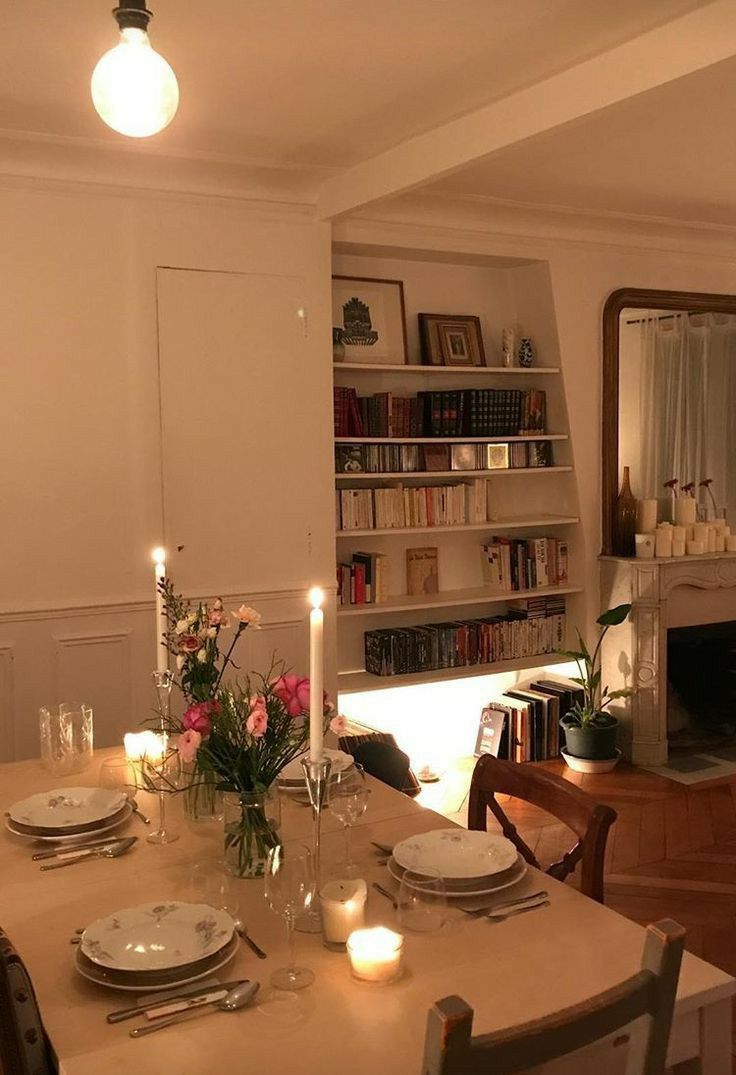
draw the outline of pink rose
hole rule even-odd
[[[345,732],[347,725],[347,718],[341,715],[336,715],[330,722],[330,730],[337,735],[341,735]]]
[[[307,712],[309,708],[309,698],[310,686],[309,679],[305,677],[299,677],[295,674],[288,674],[279,678],[272,686],[273,691],[277,698],[283,703],[288,714],[293,717],[297,717]]]
[[[225,612],[221,609],[215,609],[209,613],[209,625],[212,627],[222,626],[227,621]]]
[[[180,651],[191,654],[195,653],[202,647],[202,641],[194,634],[188,633],[180,636],[177,644]]]
[[[265,700],[259,696],[256,700],[246,721],[246,728],[249,734],[255,738],[261,738],[266,732],[268,719],[265,704]]]
[[[239,623],[241,629],[249,626],[255,629],[260,629],[261,620],[262,618],[261,614],[251,607],[242,604],[238,610],[231,614]]]
[[[220,712],[220,704],[215,701],[207,701],[191,705],[184,714],[182,718],[182,724],[185,729],[196,731],[203,737],[208,736],[212,729],[212,719]]]
[[[177,748],[180,756],[184,762],[189,764],[195,761],[197,753],[202,741],[202,737],[200,733],[193,729],[189,729],[179,736],[177,744]]]

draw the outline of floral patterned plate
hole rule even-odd
[[[110,817],[94,824],[70,828],[49,829],[24,825],[14,822],[9,816],[5,819],[7,829],[15,835],[36,841],[64,844],[72,844],[91,837],[104,834],[118,827],[129,819],[133,812],[131,803],[127,800],[123,808]]]
[[[75,968],[81,976],[101,986],[129,992],[148,993],[174,989],[206,978],[215,973],[231,961],[238,951],[240,943],[239,936],[235,933],[228,944],[212,956],[193,964],[165,971],[147,972],[116,971],[97,965],[86,957],[78,945],[75,950]]]
[[[524,859],[519,855],[516,862],[510,869],[483,879],[476,879],[469,881],[452,881],[446,880],[445,885],[446,896],[450,899],[460,899],[491,895],[514,886],[520,882],[526,875],[528,871],[528,867]],[[387,868],[392,877],[401,883],[406,872],[392,857],[388,859]]]
[[[119,812],[126,805],[126,794],[122,791],[93,787],[69,787],[36,794],[13,804],[8,811],[10,818],[13,822],[46,830],[67,829],[71,828],[78,829],[83,826],[100,822]]]
[[[170,901],[146,904],[121,910],[89,925],[81,937],[80,947],[85,956],[95,964],[118,971],[159,971],[193,964],[210,957],[231,941],[234,928],[232,919],[228,913],[205,905]]]
[[[500,835],[479,831],[470,831],[456,828],[440,829],[410,837],[395,845],[392,856],[399,866],[412,871],[425,872],[427,867],[439,871],[444,879],[484,879],[513,867],[519,853],[511,841]]]
[[[301,764],[302,758],[307,757],[307,751],[287,764],[279,775],[278,780],[280,784],[288,786],[305,786],[304,772]],[[349,768],[355,763],[351,755],[339,750],[324,748],[324,755],[332,762],[331,775]]]

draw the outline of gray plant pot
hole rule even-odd
[[[574,756],[587,759],[604,760],[616,757],[618,729],[618,719],[610,717],[611,723],[602,727],[588,726],[583,728],[573,723],[568,723],[568,717],[564,716],[560,722],[565,734],[567,751]]]

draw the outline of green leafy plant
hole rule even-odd
[[[631,604],[622,604],[606,611],[599,616],[596,622],[602,629],[591,655],[578,629],[576,632],[579,649],[571,651],[560,651],[561,655],[568,657],[576,662],[580,675],[571,679],[583,688],[584,695],[583,700],[575,703],[563,720],[566,724],[583,728],[604,728],[616,723],[615,717],[605,711],[613,700],[628,697],[635,693],[634,689],[626,688],[610,691],[607,685],[602,687],[601,650],[603,641],[610,628],[622,624],[628,617],[632,608]]]

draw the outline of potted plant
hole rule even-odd
[[[613,768],[621,753],[617,750],[618,719],[606,710],[614,700],[631,696],[635,691],[629,687],[612,691],[602,685],[601,658],[602,643],[609,629],[623,623],[631,612],[631,604],[622,604],[606,611],[599,616],[596,622],[602,629],[591,655],[578,629],[577,634],[579,649],[574,651],[560,651],[564,655],[576,661],[580,675],[571,679],[582,688],[583,696],[560,721],[565,734],[566,746],[564,754],[569,765],[571,759],[584,759],[597,762],[612,762],[608,768]]]

